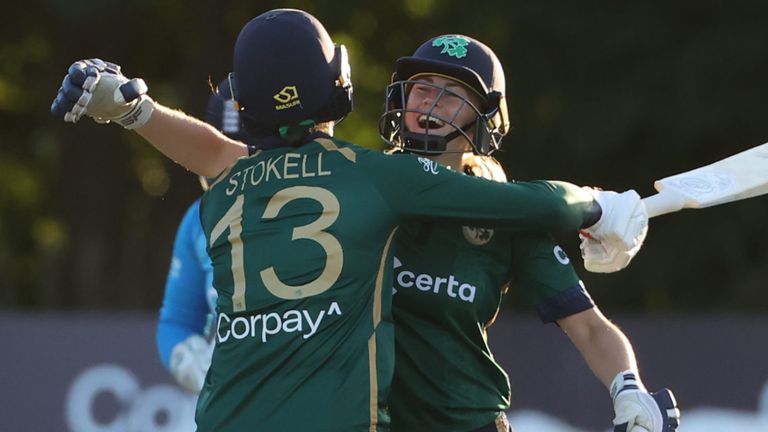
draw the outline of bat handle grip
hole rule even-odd
[[[642,199],[646,209],[649,218],[652,218],[661,215],[678,211],[684,208],[686,203],[686,199],[683,195],[667,189],[664,189],[656,194]]]

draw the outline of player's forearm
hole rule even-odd
[[[540,181],[533,184],[541,183],[552,189],[552,196],[548,198],[556,205],[558,197],[564,199],[565,204],[561,203],[558,207],[562,216],[559,217],[571,216],[568,219],[579,221],[580,225],[577,228],[587,228],[595,224],[600,218],[602,211],[600,207],[594,199],[592,195],[583,188],[571,183],[559,181]]]
[[[568,335],[572,342],[577,348],[592,371],[605,386],[609,388],[614,377],[620,372],[628,370],[638,370],[633,349],[629,341],[621,331],[603,316],[597,308],[594,308],[566,318],[557,322]]]
[[[536,230],[551,232],[563,232],[591,226],[599,219],[600,211],[592,196],[582,188],[569,183],[553,181],[543,181],[503,184],[495,182],[461,176],[450,189],[461,217],[470,216],[466,209],[470,207],[473,217],[463,222],[484,223],[494,226],[502,226],[521,231]]]
[[[181,112],[156,104],[151,117],[145,125],[135,130],[161,152],[171,159],[199,175],[210,177],[216,176],[240,157],[247,155],[247,149],[244,144],[231,140],[207,124]]]

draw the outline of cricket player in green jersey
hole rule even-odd
[[[243,27],[235,47],[233,89],[244,125],[254,142],[247,145],[227,138],[209,125],[152,101],[142,80],[124,78],[118,66],[95,59],[73,63],[50,110],[65,121],[76,122],[84,113],[99,122],[114,122],[136,131],[166,155],[200,175],[217,178],[203,198],[201,214],[218,295],[216,341],[212,362],[199,398],[196,419],[199,431],[389,431],[387,402],[394,364],[392,311],[392,240],[401,221],[433,220],[474,225],[502,226],[515,231],[556,231],[584,229],[601,245],[631,259],[641,245],[647,231],[647,215],[638,194],[593,191],[562,182],[498,183],[453,172],[428,159],[405,155],[385,155],[333,138],[333,126],[352,110],[350,71],[344,47],[334,45],[326,30],[313,16],[299,10],[280,9],[261,14]]]
[[[621,331],[600,313],[579,279],[567,255],[546,232],[512,232],[507,229],[419,221],[403,224],[395,236],[393,317],[395,322],[396,366],[389,400],[393,432],[504,432],[512,430],[503,412],[510,408],[510,387],[507,373],[496,363],[487,342],[487,331],[498,314],[502,297],[508,288],[519,290],[529,299],[544,322],[555,322],[567,333],[594,373],[610,389],[615,401],[617,430],[671,432],[677,428],[679,414],[667,389],[654,396],[646,392],[639,379],[633,348]],[[422,44],[412,56],[397,60],[392,84],[387,89],[386,111],[380,122],[381,137],[399,151],[420,154],[453,169],[500,182],[508,181],[500,164],[489,155],[498,148],[509,126],[504,97],[505,82],[503,68],[492,50],[475,39],[461,35],[441,35]],[[592,269],[616,271],[629,261],[603,261],[605,250],[598,250],[592,241],[584,250],[584,257]],[[473,114],[466,116],[456,113],[469,105]]]

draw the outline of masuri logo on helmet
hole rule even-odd
[[[280,110],[290,108],[297,105],[301,104],[296,86],[285,86],[281,91],[272,97],[280,104],[275,105],[275,110]]]

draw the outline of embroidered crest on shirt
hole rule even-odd
[[[481,246],[489,243],[492,238],[494,233],[493,229],[477,227],[463,226],[462,231],[465,238],[470,244],[477,246]]]

